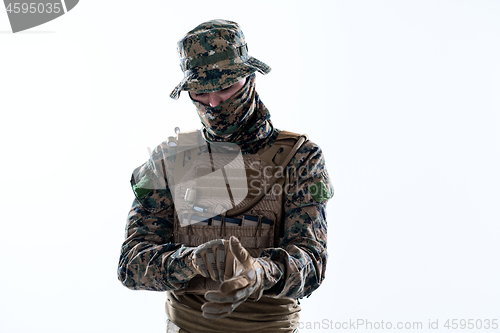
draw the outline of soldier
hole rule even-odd
[[[243,33],[237,23],[223,20],[214,20],[201,24],[186,34],[177,44],[185,77],[169,96],[177,100],[182,89],[188,92],[203,124],[201,131],[181,133],[156,147],[149,160],[133,172],[131,182],[135,197],[126,225],[126,239],[122,246],[117,276],[125,286],[134,290],[166,291],[167,332],[295,332],[300,310],[298,299],[309,295],[318,288],[325,276],[327,256],[327,241],[326,204],[333,192],[321,149],[305,136],[274,128],[268,111],[255,90],[255,71],[266,74],[271,70],[267,65],[249,55]]]

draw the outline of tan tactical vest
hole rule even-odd
[[[176,208],[174,227],[174,242],[194,247],[214,239],[228,239],[232,236],[236,236],[253,257],[258,257],[263,250],[270,247],[277,247],[280,241],[283,200],[283,187],[288,179],[287,165],[303,143],[307,140],[307,136],[281,130],[273,146],[261,149],[257,154],[238,155],[220,151],[200,152],[199,148],[190,149],[177,156],[174,167],[174,176],[176,185],[174,201]],[[198,276],[191,280],[187,287],[175,293],[181,294],[187,292],[202,295],[208,290],[218,289],[220,282]],[[179,149],[195,140],[190,136],[198,133],[180,133],[177,142]]]

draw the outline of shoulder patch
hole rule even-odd
[[[164,166],[166,163],[168,168],[168,159],[171,155],[168,144],[165,142],[155,148],[148,161],[135,169],[132,174],[130,181],[131,186],[135,196],[143,208],[152,213],[158,212],[164,209],[171,204],[171,195],[167,185],[167,181],[164,176],[165,170]]]
[[[144,175],[138,183],[132,186],[134,192],[138,200],[139,200],[143,199],[146,195],[153,191],[152,183],[150,179],[147,175]]]
[[[311,195],[314,199],[316,201],[319,203],[329,199],[332,197],[325,184],[322,180],[316,182],[308,187],[308,189]]]

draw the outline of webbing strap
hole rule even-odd
[[[191,69],[195,67],[202,66],[210,64],[215,63],[222,60],[230,59],[246,55],[248,51],[247,44],[236,48],[227,49],[229,50],[222,52],[218,52],[212,55],[195,59],[186,58],[182,59],[180,65],[182,70],[185,71]]]
[[[275,172],[273,177],[270,181],[265,191],[260,191],[259,195],[255,197],[246,205],[237,209],[231,209],[226,212],[226,216],[230,217],[238,215],[248,210],[260,201],[271,189],[278,179]],[[293,147],[288,155],[284,160],[279,166],[281,168],[285,168],[302,145],[307,139],[307,135],[301,135]]]

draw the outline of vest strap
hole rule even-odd
[[[237,209],[231,209],[226,212],[226,216],[230,217],[238,215],[250,209],[262,199],[271,189],[278,179],[275,172],[273,177],[270,181],[267,187],[267,191],[260,191],[259,195],[253,198],[248,204]],[[281,168],[286,168],[286,167],[296,153],[300,148],[307,140],[307,135],[300,135],[297,141],[281,165],[278,166]],[[283,134],[286,136],[292,132],[287,132]],[[295,139],[298,134],[293,133]],[[279,135],[276,141],[281,140]]]

